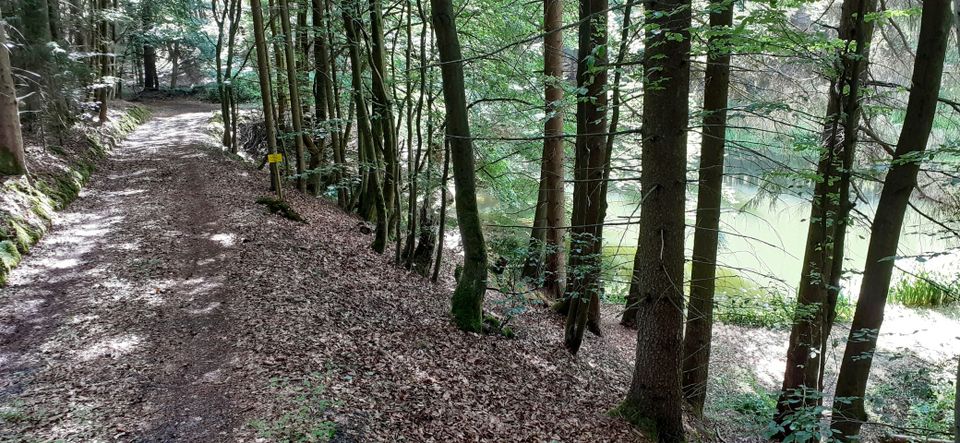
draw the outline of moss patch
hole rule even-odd
[[[52,167],[39,168],[42,172],[31,174],[29,178],[9,178],[0,190],[0,200],[3,204],[0,210],[0,287],[6,283],[8,273],[20,262],[23,254],[27,254],[31,248],[47,231],[54,212],[62,209],[75,199],[94,170],[96,161],[105,157],[109,151],[117,145],[121,139],[149,118],[150,113],[146,108],[136,106],[126,109],[125,114],[112,124],[105,127],[88,127],[80,134],[81,148],[71,150],[61,146],[44,146],[45,156],[53,162]],[[41,161],[40,166],[47,166],[47,162]]]
[[[261,197],[256,200],[256,203],[265,205],[268,211],[272,213],[277,214],[291,220],[303,223],[307,223],[305,219],[286,202],[272,197]]]
[[[644,415],[636,406],[625,400],[621,402],[618,406],[607,413],[612,417],[622,418],[636,427],[644,434],[654,441],[658,440],[657,426],[654,420]]]

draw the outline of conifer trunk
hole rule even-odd
[[[696,415],[701,416],[705,400],[711,347],[719,230],[721,211],[726,127],[730,70],[730,54],[725,42],[727,38],[722,32],[733,25],[733,3],[727,0],[711,0],[710,29],[714,33],[710,36],[704,87],[703,123],[696,220],[692,260],[692,273],[687,321],[683,344],[682,365],[682,388],[685,399]]]
[[[15,85],[13,81],[10,59],[9,49],[6,43],[6,25],[0,12],[0,175],[13,176],[26,174],[26,169],[23,142],[22,138]]]
[[[684,245],[688,108],[691,10],[691,0],[670,0],[646,4],[649,20],[656,28],[648,27],[645,38],[644,67],[645,74],[644,91],[641,193],[642,197],[637,258],[630,291],[636,299],[638,334],[635,366],[630,389],[620,409],[623,415],[635,422],[648,420],[655,424],[660,442],[679,442],[684,440],[681,409],[682,399],[680,380],[683,322]]]
[[[476,199],[475,162],[466,104],[462,54],[451,0],[431,0],[433,22],[441,66],[442,81],[446,112],[446,137],[450,147],[455,190],[456,213],[464,250],[464,267],[452,299],[452,311],[456,325],[464,331],[482,332],[483,320],[482,306],[487,284],[487,262],[485,244]]]
[[[550,300],[560,299],[563,295],[564,270],[563,219],[565,215],[563,126],[564,120],[560,105],[563,98],[563,37],[562,32],[563,0],[544,0],[544,61],[546,82],[545,89],[545,106],[547,117],[544,127],[544,141],[542,166],[543,174],[542,188],[545,211],[543,294]]]
[[[920,154],[925,150],[935,118],[951,21],[949,0],[926,0],[923,6],[918,44],[906,114],[890,169],[887,173],[873,222],[859,298],[838,377],[832,426],[835,436],[841,441],[857,441],[861,426],[867,419],[864,407],[864,396],[880,330],[905,214],[920,165]]]

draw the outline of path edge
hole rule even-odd
[[[121,110],[120,114],[109,123],[103,126],[84,125],[73,128],[68,138],[79,139],[75,148],[47,144],[39,147],[40,155],[33,155],[36,165],[28,165],[29,172],[25,176],[3,178],[0,182],[0,288],[6,285],[9,274],[51,227],[55,211],[61,211],[76,199],[99,162],[121,143],[125,137],[150,118],[152,112],[144,106],[134,105]]]

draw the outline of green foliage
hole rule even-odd
[[[943,276],[922,272],[915,276],[902,279],[890,289],[888,298],[891,302],[910,307],[934,307],[941,306],[956,302],[960,297],[960,281],[956,278],[951,279]]]
[[[765,431],[766,437],[770,438],[786,430],[791,432],[781,441],[785,443],[795,443],[818,442],[828,438],[831,434],[829,425],[824,425],[823,416],[826,408],[818,404],[823,394],[817,390],[797,389],[788,394],[786,400],[794,409],[786,413],[780,425],[773,421],[769,422]]]
[[[912,358],[902,363],[899,370],[891,372],[868,389],[866,396],[868,406],[881,422],[901,423],[927,437],[933,437],[950,434],[952,430],[954,404],[956,393],[955,385],[943,374],[954,369],[955,361],[951,359],[938,363],[932,363],[919,359]],[[905,357],[898,354],[899,359]]]
[[[250,421],[249,426],[256,430],[259,437],[278,442],[329,442],[336,432],[336,424],[324,418],[324,414],[334,403],[324,398],[325,388],[323,381],[323,374],[314,372],[299,382],[293,382],[287,378],[277,378],[271,379],[270,386],[290,409],[275,418]]]

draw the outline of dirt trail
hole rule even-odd
[[[55,226],[15,271],[0,296],[0,441],[238,441],[333,430],[335,441],[636,441],[636,431],[604,414],[619,399],[628,377],[629,362],[601,363],[617,353],[595,341],[578,359],[570,359],[558,345],[558,322],[545,313],[528,316],[519,340],[463,334],[451,327],[447,312],[449,287],[431,285],[370,251],[370,236],[359,233],[356,220],[327,202],[290,193],[289,200],[309,221],[309,226],[267,214],[254,200],[267,192],[265,173],[220,154],[205,130],[212,108],[190,103],[153,104],[155,115],[99,166],[80,198],[57,217]],[[304,381],[317,388],[299,397]]]

